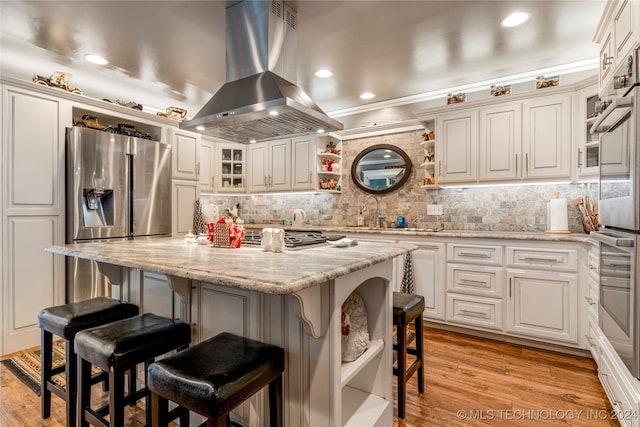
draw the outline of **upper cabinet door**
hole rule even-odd
[[[522,160],[523,178],[571,178],[571,95],[560,95],[541,98],[523,103],[523,153],[524,157]]]
[[[177,129],[171,129],[169,133],[170,139],[169,143],[172,145],[172,178],[177,179],[194,180],[198,180],[198,153],[200,145],[200,134],[184,131]]]
[[[478,177],[477,172],[478,117],[478,110],[445,114],[436,118],[436,141],[437,175],[437,182],[442,183],[449,183],[476,182]]]
[[[215,142],[202,138],[199,148],[199,182],[201,191],[207,192],[214,192],[214,178],[215,152]]]
[[[249,158],[250,164],[248,182],[249,180],[249,192],[263,192],[269,190],[269,147],[268,143],[263,143],[249,146]]]
[[[615,54],[617,59],[616,64],[620,64],[627,60],[626,56],[631,50],[633,46],[638,39],[638,33],[640,30],[638,21],[633,21],[637,18],[638,12],[634,9],[639,7],[638,2],[630,0],[625,0],[615,15],[613,22],[613,28],[615,40]]]
[[[518,163],[521,156],[522,127],[521,122],[522,110],[520,104],[506,104],[480,110],[479,164],[479,175],[480,181],[499,180],[519,179],[521,172]]]
[[[270,153],[269,187],[270,191],[290,190],[291,186],[291,142],[290,138],[285,140],[274,141],[269,143]]]
[[[303,136],[292,139],[292,183],[291,188],[294,190],[307,190],[315,188],[313,179],[315,168],[316,140],[314,136]]]

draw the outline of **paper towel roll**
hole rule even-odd
[[[567,202],[566,199],[555,198],[550,200],[548,210],[548,217],[549,231],[564,231],[568,230]]]

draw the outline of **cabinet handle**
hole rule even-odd
[[[607,56],[606,52],[603,52],[602,57],[602,63],[601,61],[603,71],[607,69],[609,65],[611,65],[613,61],[613,56]]]
[[[312,173],[310,170],[309,175],[309,184],[313,183],[312,182]]]
[[[582,151],[579,147],[577,151],[578,152],[577,161],[577,167],[580,168],[582,167]]]
[[[588,334],[584,334],[585,338],[589,344],[590,347],[593,347],[594,345],[592,337],[591,338]]]
[[[510,299],[512,296],[512,278],[509,278],[509,290],[508,295]]]
[[[596,303],[593,299],[587,296],[584,297],[586,301],[587,301],[589,305],[595,305]]]
[[[560,260],[552,258],[534,257],[523,257],[521,258],[523,261],[542,262],[551,262],[556,263],[561,262]]]
[[[460,310],[460,313],[472,316],[477,317],[488,318],[487,313],[474,311],[470,310]]]
[[[263,184],[266,188],[267,184],[267,177],[265,174],[263,181]]]
[[[273,185],[272,182],[272,177],[270,174],[269,179],[269,186],[271,187]]]
[[[211,188],[214,188],[214,178],[212,175],[211,180]]]
[[[622,402],[615,400],[615,394],[613,394],[607,379],[608,375],[602,372],[598,372],[598,376],[600,377],[602,385],[605,390],[606,394],[610,397],[612,405],[616,407]]]
[[[518,172],[518,155],[516,152],[515,157],[515,174],[517,178]]]
[[[476,280],[465,279],[461,279],[460,281],[461,283],[474,284],[478,284],[486,286],[488,285],[488,282],[484,281]]]
[[[199,176],[200,174],[200,162],[197,162],[196,167],[196,176]]]
[[[440,160],[438,163],[438,174],[441,178],[442,176],[442,163]]]
[[[460,251],[459,256],[465,257],[486,258],[490,258],[490,255],[485,253],[475,253],[461,252]]]
[[[525,169],[526,175],[527,176],[528,176],[529,170],[529,162],[528,153],[525,153],[525,163],[526,171]]]

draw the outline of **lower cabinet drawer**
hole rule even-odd
[[[502,300],[498,299],[448,293],[446,310],[447,316],[447,321],[467,325],[490,329],[503,330],[503,315]]]
[[[628,397],[622,388],[623,386],[614,373],[614,369],[605,355],[600,358],[598,365],[598,375],[601,383],[610,401],[617,419],[623,427],[630,427],[634,425],[638,416],[637,407]]]
[[[478,266],[474,265],[472,266],[460,264],[448,264],[447,269],[447,290],[453,292],[497,298],[502,298],[504,294],[504,269],[500,267]]]

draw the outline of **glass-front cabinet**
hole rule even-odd
[[[596,102],[598,101],[597,88],[594,84],[584,89],[578,91],[578,140],[577,165],[577,176],[579,180],[593,181],[598,179],[600,163],[599,142],[599,135],[596,133],[592,134],[589,132],[592,125],[597,118],[596,107]]]
[[[245,192],[245,186],[246,150],[245,146],[233,144],[220,144],[218,150],[219,156],[218,169],[219,179],[215,181],[219,183],[218,192]]]

